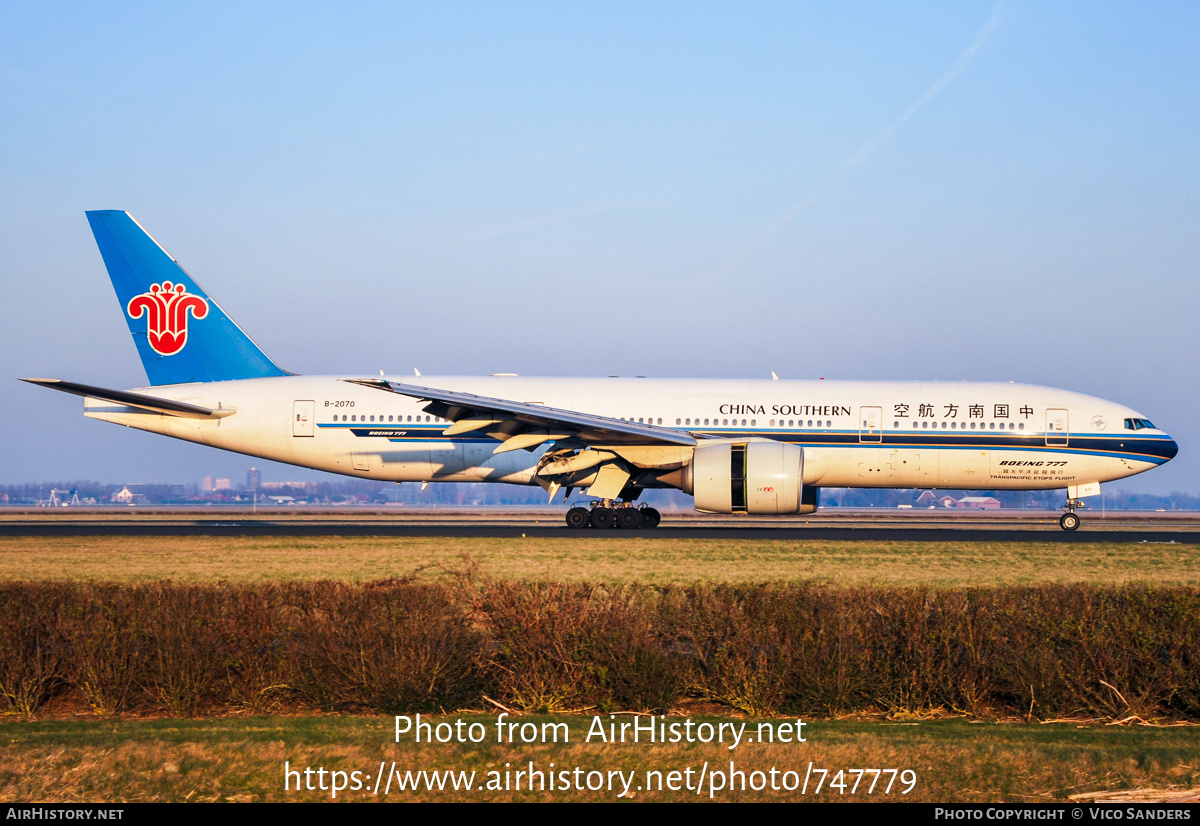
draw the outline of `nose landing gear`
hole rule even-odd
[[[568,528],[579,529],[590,527],[598,529],[607,529],[615,527],[626,530],[657,528],[661,520],[661,515],[656,509],[644,505],[639,507],[630,502],[622,502],[611,500],[598,500],[590,504],[590,509],[579,506],[570,508],[566,515],[566,524]]]
[[[1064,513],[1059,520],[1060,527],[1065,531],[1075,531],[1079,526],[1081,521],[1079,516],[1075,513],[1076,509],[1085,507],[1084,503],[1079,499],[1069,499],[1063,508]]]

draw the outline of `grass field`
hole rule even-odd
[[[1200,787],[1200,729],[1193,727],[1134,727],[1079,723],[841,720],[811,721],[806,745],[745,744],[736,750],[700,745],[432,745],[394,744],[391,718],[350,716],[232,717],[209,719],[102,719],[86,716],[0,723],[0,801],[329,800],[329,792],[284,792],[283,764],[376,772],[381,760],[405,770],[475,770],[481,782],[489,770],[518,769],[529,763],[607,772],[699,769],[704,762],[727,769],[730,758],[743,770],[826,768],[907,768],[917,772],[917,788],[903,799],[926,801],[1050,801],[1085,792],[1136,788],[1183,789]],[[945,587],[1081,583],[1104,584],[1200,585],[1200,552],[1188,545],[851,542],[624,538],[520,539],[388,538],[193,538],[0,538],[0,580],[140,583],[167,580],[182,583],[312,581],[364,582],[413,573],[434,579],[473,564],[492,578],[525,581],[636,583],[651,585],[816,581],[839,586],[920,586]],[[392,792],[392,800],[610,800],[617,792],[497,791]],[[716,791],[716,800],[801,800],[796,791]],[[634,800],[708,799],[705,792],[635,790]],[[553,722],[568,721],[574,739],[586,733],[587,718],[555,716]],[[372,800],[371,793],[346,791],[337,800]],[[828,790],[801,799],[839,799]],[[494,724],[495,712],[468,718]],[[871,799],[862,793],[844,799]]]
[[[487,731],[487,741],[474,745],[396,743],[392,718],[335,717],[1,723],[0,799],[45,801],[282,801],[332,799],[328,790],[284,792],[284,761],[290,768],[361,771],[368,782],[358,791],[343,789],[338,801],[370,800],[384,797],[372,791],[381,760],[401,770],[476,771],[476,785],[485,783],[493,770],[504,784],[506,770],[509,789],[454,791],[397,791],[387,795],[393,801],[615,800],[624,786],[615,779],[613,791],[512,790],[516,770],[634,772],[627,796],[636,800],[913,800],[930,802],[991,802],[1060,801],[1072,794],[1133,788],[1193,789],[1200,784],[1196,728],[1125,728],[1073,724],[969,724],[961,720],[885,723],[838,721],[810,722],[803,729],[808,743],[744,743],[730,751],[724,744],[610,744],[582,741],[592,721],[587,717],[520,718],[535,722],[568,723],[571,743],[495,744],[495,715],[464,715],[464,722],[481,722]],[[912,769],[916,784],[906,796],[898,779],[887,796],[884,775],[874,794],[865,794],[871,776],[861,781],[858,793],[849,793],[855,775],[845,775],[846,792],[826,788],[815,795],[817,775],[810,775],[808,793],[770,789],[769,778],[755,778],[749,774],[774,768],[799,772],[789,782],[804,778],[809,763],[835,773],[856,768]],[[645,789],[647,774],[692,768],[691,785],[696,786],[702,765],[708,762],[708,779],[699,792]],[[730,761],[746,773],[748,786],[766,780],[768,789],[709,789],[719,783],[713,770],[728,774]],[[743,723],[726,718],[695,717],[696,721]]]
[[[0,539],[0,581],[56,580],[142,582],[168,579],[177,582],[334,580],[360,582],[408,574],[423,567],[431,577],[441,570],[462,567],[467,556],[485,573],[498,578],[541,581],[667,584],[818,581],[844,585],[917,585],[939,587],[1073,583],[1200,585],[1200,551],[1193,545],[1122,543],[1073,544],[1039,543],[962,543],[654,539],[641,537],[556,539],[333,537],[329,538],[199,537],[13,537]]]

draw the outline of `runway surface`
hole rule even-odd
[[[550,511],[482,513],[476,512],[425,512],[383,515],[352,513],[283,513],[254,516],[239,514],[224,518],[180,512],[150,512],[95,515],[85,513],[13,515],[0,521],[0,537],[33,536],[283,536],[305,537],[338,536],[532,538],[592,539],[604,537],[702,540],[707,539],[860,541],[969,542],[1135,543],[1200,544],[1200,519],[1156,515],[1084,517],[1082,527],[1074,532],[1061,531],[1053,514],[928,517],[854,513],[819,518],[778,520],[665,514],[662,525],[652,530],[571,530],[562,525],[561,513]]]

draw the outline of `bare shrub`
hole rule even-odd
[[[62,646],[57,634],[57,609],[65,594],[71,591],[70,585],[13,583],[0,585],[0,679],[0,695],[8,712],[32,717],[63,685]]]
[[[1013,713],[1042,718],[1083,714],[1118,719],[1170,715],[1200,719],[1200,588],[1068,585],[957,589],[837,587],[817,584],[663,587],[517,582],[491,579],[469,568],[439,582],[393,579],[360,585],[327,582],[245,585],[107,585],[31,583],[0,584],[0,709],[28,716],[70,691],[99,714],[118,714],[143,702],[181,717],[212,708],[278,712],[304,702],[327,708],[397,713],[460,709],[488,693],[521,710],[548,712],[585,708],[667,711],[685,696],[701,697],[747,714],[881,712],[900,716],[948,710],[976,715]]]
[[[104,586],[84,586],[74,591],[72,599],[60,608],[62,636],[68,656],[67,679],[80,693],[95,713],[102,716],[121,713],[127,709],[143,664],[146,646],[136,592],[126,587],[108,585]]]
[[[482,641],[463,614],[454,607],[443,585],[385,581],[358,587],[326,582],[290,588],[289,604],[299,609],[288,627],[289,670],[292,684],[314,703],[328,708],[365,707],[391,713],[456,708],[478,697],[482,683],[477,660]]]
[[[862,588],[846,593],[861,613],[863,626],[860,634],[869,663],[870,689],[867,695],[871,704],[892,715],[918,715],[943,710],[981,714],[991,705],[992,687],[988,663],[994,656],[995,630],[990,618],[992,593],[975,589],[947,591],[907,588],[876,590]]]
[[[698,587],[681,590],[680,599],[673,602],[671,619],[681,651],[690,655],[689,689],[696,694],[754,716],[774,714],[781,709],[791,689],[791,678],[798,670],[801,647],[796,642],[813,631],[803,598],[797,599],[798,593],[810,590],[757,585],[739,586]]]
[[[458,593],[468,601],[473,619],[487,637],[486,665],[504,702],[522,710],[541,712],[561,711],[578,706],[589,693],[596,677],[595,664],[588,656],[589,643],[594,641],[599,601],[603,599],[599,586],[556,583],[519,583],[491,580],[477,575],[463,581],[467,587]]]
[[[687,660],[678,654],[678,642],[670,627],[662,622],[660,611],[670,592],[626,586],[606,589],[603,600],[596,605],[595,626],[590,632],[587,657],[594,684],[594,695],[587,699],[605,709],[623,709],[660,712],[668,710],[684,693],[688,668]]]
[[[253,713],[269,713],[284,710],[294,699],[294,692],[288,681],[285,606],[282,587],[274,584],[224,586],[217,621],[221,643],[221,653],[219,667],[211,689],[214,700]]]
[[[147,647],[144,688],[169,713],[176,716],[194,715],[211,696],[224,664],[224,637],[219,620],[223,594],[221,586],[191,586],[165,583],[139,587],[135,592]]]

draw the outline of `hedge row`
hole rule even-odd
[[[311,708],[398,713],[479,707],[483,694],[511,707],[535,712],[582,708],[666,711],[683,698],[702,698],[750,715],[951,710],[975,715],[1161,717],[1200,719],[1200,588],[1060,586],[948,589],[762,585],[663,588],[493,581],[474,574],[455,581],[233,585],[12,583],[0,585],[0,688],[8,712],[32,715],[53,699],[83,700],[99,715],[141,710],[180,716],[241,710],[263,712]]]

